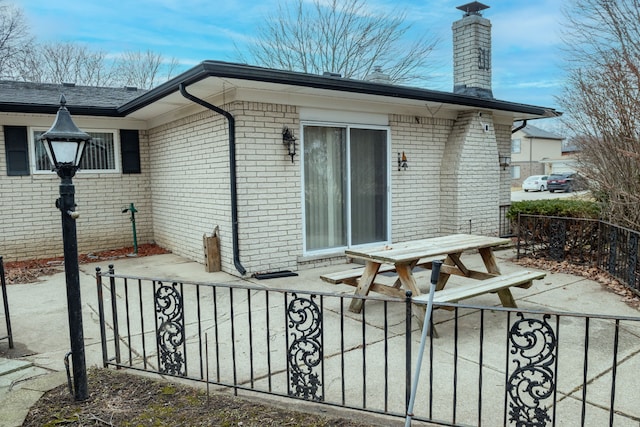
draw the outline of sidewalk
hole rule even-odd
[[[48,390],[67,382],[64,359],[69,347],[68,325],[64,276],[62,272],[52,276],[42,277],[41,282],[21,285],[10,285],[8,289],[12,326],[16,348],[9,351],[6,340],[0,343],[0,427],[11,427],[20,426],[30,407]],[[516,299],[522,308],[534,307],[554,311],[564,311],[631,316],[640,316],[639,312],[623,303],[620,297],[605,290],[598,283],[581,277],[558,273],[547,273],[546,277],[527,290],[519,290]],[[291,278],[279,278],[267,280],[243,279],[224,273],[205,273],[203,265],[170,254],[137,258],[126,258],[113,261],[116,273],[149,277],[178,279],[203,282],[234,283],[250,281],[262,286],[278,288],[290,288],[295,283],[305,283],[305,289],[341,292],[353,292],[353,288],[330,285],[320,280],[320,274],[344,269],[344,265],[298,271],[299,275],[293,282]],[[102,366],[95,277],[95,267],[107,270],[109,262],[80,265],[85,347],[87,367]],[[504,273],[520,267],[508,261],[515,253],[511,250],[496,252],[500,266]],[[482,265],[479,257],[469,263],[469,268]],[[1,357],[8,354],[11,359]]]

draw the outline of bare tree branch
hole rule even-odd
[[[14,78],[12,71],[14,66],[18,63],[20,63],[20,59],[26,52],[30,51],[33,40],[24,18],[22,10],[6,4],[0,0],[0,78]]]
[[[365,79],[377,66],[382,67],[393,83],[404,83],[427,80],[428,58],[438,41],[425,35],[412,43],[406,41],[411,26],[405,24],[406,12],[398,11],[382,16],[371,12],[364,0],[315,0],[311,2],[304,0],[294,0],[289,3],[280,3],[275,14],[268,16],[258,31],[258,35],[254,43],[247,48],[247,52],[238,52],[241,61],[254,63],[265,67],[317,74],[327,72],[338,73],[347,78]]]
[[[579,159],[581,171],[589,178],[596,197],[601,201],[610,220],[635,229],[640,229],[640,107],[640,70],[640,0],[573,0],[565,15],[569,24],[564,36],[568,58],[568,81],[563,96],[558,100],[566,112],[564,122],[575,136],[576,145],[580,148]]]

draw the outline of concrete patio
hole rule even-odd
[[[46,390],[66,382],[64,359],[69,347],[64,276],[63,272],[43,278],[38,283],[9,286],[8,292],[15,349],[9,351],[7,341],[0,341],[0,354],[11,354],[11,358],[0,359],[0,426],[20,426],[29,408]],[[267,288],[352,294],[354,288],[346,285],[331,285],[321,281],[320,274],[345,269],[345,264],[299,271],[299,276],[265,280],[243,279],[223,273],[206,273],[203,265],[170,254],[113,260],[117,274],[199,282],[242,284],[249,282]],[[623,302],[621,297],[605,289],[598,283],[581,277],[558,273],[547,273],[546,277],[528,289],[513,289],[519,308],[557,312],[573,312],[638,318],[640,313]],[[639,426],[640,414],[636,397],[640,388],[637,378],[640,360],[640,323],[625,324],[625,333],[620,339],[620,355],[617,361],[616,412],[614,425]],[[590,360],[588,409],[591,425],[605,425],[609,423],[607,407],[610,399],[608,386],[598,387],[600,382],[605,385],[611,375],[611,337],[593,335],[590,345],[596,350],[600,345],[603,350]],[[107,268],[108,262],[81,265],[81,282],[84,311],[84,331],[87,366],[102,366],[102,360],[95,275],[95,267]],[[579,425],[580,405],[581,355],[573,354],[558,361],[559,371],[568,373],[558,387],[564,398],[558,400],[558,410],[573,414],[578,418],[556,419],[556,425]],[[443,337],[452,335],[451,311],[439,310],[433,313],[438,332]],[[523,268],[508,261],[516,255],[512,249],[495,252],[503,273]],[[496,295],[485,295],[468,301],[474,305],[498,306],[499,301]],[[482,363],[498,371],[503,363],[498,356],[489,354]],[[413,325],[414,364],[420,337],[419,326]],[[475,387],[475,378],[466,375],[457,387],[470,388]],[[563,338],[573,337],[571,321],[561,329]],[[446,363],[440,363],[435,370],[443,376],[451,369]],[[485,345],[491,346],[494,340],[500,340],[488,329]],[[501,375],[487,376],[482,380],[489,384],[500,381]],[[478,255],[471,255],[470,267],[483,265]],[[465,414],[465,402],[458,402],[460,418]],[[460,336],[463,345],[474,346],[476,342],[465,342],[465,336]],[[427,284],[427,272],[422,272],[421,284]],[[450,352],[443,342],[438,352]],[[444,399],[434,404],[446,406],[448,401]],[[358,315],[354,314],[349,319],[358,322]],[[440,390],[441,395],[445,396],[453,392]],[[369,384],[372,390],[380,384]],[[471,358],[466,364],[474,364]]]

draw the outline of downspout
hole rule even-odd
[[[232,114],[222,109],[192,95],[186,91],[184,83],[179,84],[180,93],[186,98],[225,117],[228,121],[229,125],[229,152],[230,174],[231,208],[233,252],[233,258],[234,264],[238,272],[242,275],[246,275],[246,269],[240,264],[239,249],[238,224],[237,199],[237,192],[236,181],[237,177],[236,170],[235,147],[235,120]]]
[[[512,130],[512,134],[513,134],[522,129],[526,127],[527,125],[527,120],[525,119],[523,119],[523,121],[521,125],[516,128]]]

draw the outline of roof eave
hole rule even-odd
[[[204,61],[186,72],[138,97],[131,101],[124,104],[118,108],[119,113],[125,116],[179,90],[179,84],[189,85],[209,77],[229,78],[308,87],[326,90],[332,90],[397,98],[401,98],[487,109],[506,111],[542,117],[557,117],[563,114],[553,109],[492,99],[461,95],[445,92],[357,80],[280,70],[276,70],[246,65],[215,61]]]
[[[31,104],[23,103],[0,103],[0,111],[4,113],[20,113],[43,114],[56,114],[60,106],[56,105]],[[70,113],[74,115],[99,116],[110,117],[123,117],[124,115],[119,112],[117,108],[82,106],[76,106],[67,104],[66,106]]]

